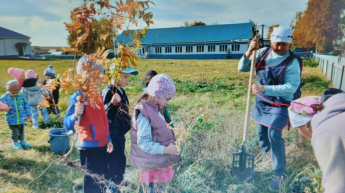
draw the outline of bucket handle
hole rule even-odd
[[[48,143],[51,143],[51,141],[54,137],[53,136],[49,138],[51,139],[48,140]]]

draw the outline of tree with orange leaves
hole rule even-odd
[[[65,117],[64,125],[67,130],[75,130],[77,133],[73,144],[68,153],[64,156],[66,161],[73,148],[75,142],[78,138],[78,146],[85,150],[80,152],[81,165],[85,165],[85,160],[88,160],[88,166],[92,173],[84,175],[84,186],[89,186],[83,191],[99,192],[98,184],[103,187],[111,182],[99,182],[98,178],[90,177],[94,174],[103,175],[105,170],[99,169],[103,166],[96,162],[104,158],[104,145],[107,144],[107,152],[112,152],[112,144],[108,140],[107,135],[109,131],[108,126],[108,121],[105,112],[102,99],[99,94],[100,82],[110,82],[111,78],[120,79],[120,73],[130,65],[135,66],[136,62],[139,58],[135,52],[141,45],[140,38],[144,37],[147,27],[142,30],[131,32],[128,28],[127,31],[133,41],[129,44],[119,43],[118,58],[110,60],[105,57],[109,54],[103,48],[98,48],[97,52],[92,54],[84,55],[78,63],[79,69],[83,69],[76,74],[75,64],[63,74],[64,78],[60,80],[62,92],[74,92],[70,100],[70,106]],[[153,23],[152,18],[152,13],[146,11],[153,2],[149,0],[141,1],[132,0],[122,1],[114,1],[110,4],[110,0],[88,0],[80,7],[74,9],[71,13],[71,23],[65,23],[66,28],[78,37],[70,43],[71,48],[64,50],[67,51],[80,52],[81,45],[87,43],[93,28],[92,22],[96,17],[108,18],[115,29],[122,30],[124,24],[132,24],[137,25],[138,19],[142,19],[148,26]],[[105,42],[111,33],[100,34],[97,38],[100,42]],[[89,148],[102,148],[96,151],[88,149]],[[96,157],[91,155],[90,151],[97,153]],[[87,57],[87,61],[83,60]],[[94,109],[90,111],[90,107]]]
[[[298,46],[308,48],[316,48],[317,51],[324,52],[332,51],[334,42],[341,39],[344,37],[344,25],[343,21],[345,18],[344,12],[345,8],[345,0],[309,0],[307,8],[304,12],[297,12],[295,17],[292,23],[294,30],[293,35],[295,44]]]

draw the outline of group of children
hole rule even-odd
[[[59,84],[53,90],[52,88],[53,96],[49,90],[51,85],[55,77],[55,72],[51,65],[44,71],[45,79],[42,86],[37,74],[34,70],[25,70],[18,68],[9,68],[8,72],[14,79],[7,82],[6,87],[7,92],[0,97],[0,110],[5,112],[6,121],[11,131],[11,137],[13,144],[13,149],[16,150],[22,149],[24,147],[29,148],[32,146],[24,140],[24,127],[28,121],[32,121],[32,128],[39,128],[38,113],[39,109],[47,127],[51,127],[47,107],[47,106],[57,108],[59,93]],[[46,99],[51,101],[45,103]],[[59,111],[55,111],[57,116]]]
[[[126,86],[131,75],[137,75],[139,72],[129,67],[121,72],[120,80],[113,79],[111,84],[106,86],[99,95],[103,104],[96,104],[101,108],[93,108],[84,102],[79,102],[81,94],[80,92],[74,93],[70,99],[68,109],[64,119],[64,127],[68,130],[74,130],[76,122],[79,118],[78,141],[77,145],[79,152],[81,165],[91,173],[103,176],[111,184],[105,184],[99,181],[99,178],[85,174],[84,177],[84,192],[106,192],[119,192],[117,185],[125,184],[123,176],[126,168],[125,134],[131,129],[131,142],[130,165],[141,170],[141,181],[147,184],[150,189],[150,192],[154,192],[157,187],[156,183],[160,184],[171,180],[174,174],[173,165],[179,162],[179,153],[174,143],[174,136],[172,131],[169,127],[171,121],[170,116],[167,118],[165,107],[176,92],[176,88],[171,78],[165,74],[149,73],[147,79],[151,80],[147,85],[147,91],[142,96],[135,107],[133,118],[129,114],[129,102],[125,91],[122,87]],[[88,56],[83,56],[78,63],[77,69],[81,69],[77,73],[89,72],[96,70],[104,74],[104,67],[96,61]],[[101,84],[96,86],[100,88]],[[86,101],[86,98],[81,101]]]

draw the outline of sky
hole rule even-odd
[[[149,7],[154,16],[153,18],[154,24],[149,27],[152,28],[179,27],[185,22],[203,21],[208,25],[220,24],[243,23],[252,20],[259,25],[263,24],[267,26],[278,24],[289,25],[298,11],[304,11],[307,7],[308,0],[151,0],[156,4]],[[82,5],[83,0],[0,0],[0,26],[31,37],[32,46],[68,46],[67,41],[68,33],[65,27],[64,22],[70,23],[70,12],[76,7]],[[137,28],[141,28],[146,26],[143,22],[139,22],[138,26],[130,26],[131,29]],[[264,35],[266,34],[268,27],[265,27]]]

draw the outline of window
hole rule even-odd
[[[149,48],[148,47],[144,47],[144,51],[146,55],[147,54],[149,50]]]
[[[165,47],[165,53],[172,53],[172,48],[170,47]]]
[[[240,45],[238,44],[234,45],[232,45],[232,51],[239,51],[240,47]]]
[[[186,46],[186,52],[189,53],[193,52],[193,46]]]
[[[175,53],[182,53],[182,47],[180,45],[179,47],[175,47]]]
[[[220,47],[220,52],[227,52],[228,46],[229,45],[222,45],[218,46]]]
[[[162,53],[162,48],[160,47],[155,47],[155,53]]]
[[[215,52],[215,45],[208,45],[208,52]]]
[[[204,46],[197,46],[197,52],[204,52]]]

